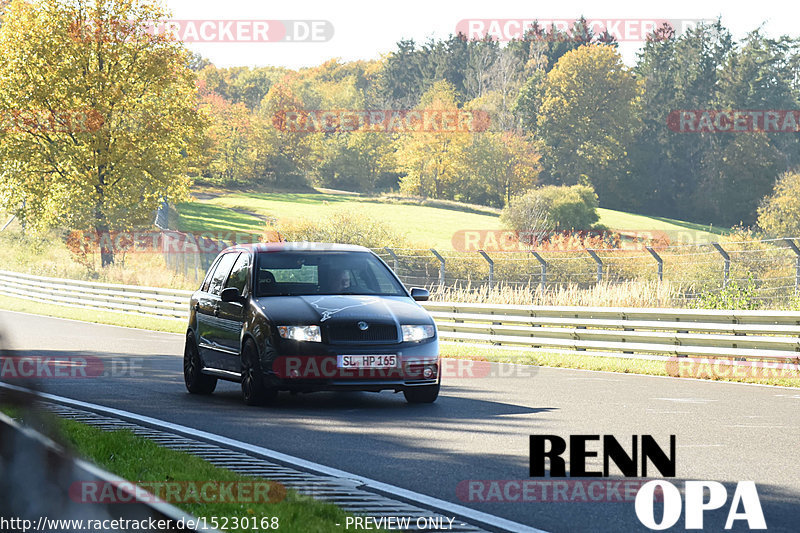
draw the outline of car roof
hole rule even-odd
[[[233,251],[250,251],[253,253],[265,253],[289,251],[294,252],[371,252],[368,248],[362,246],[356,245],[333,243],[305,242],[272,242],[270,243],[256,243],[236,245],[226,248],[222,253]]]

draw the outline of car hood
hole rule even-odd
[[[433,324],[432,318],[422,307],[409,297],[393,296],[346,295],[311,295],[307,296],[271,296],[258,298],[258,304],[274,325],[294,325],[335,323],[368,320],[386,323],[407,324]]]

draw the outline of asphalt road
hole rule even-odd
[[[241,404],[238,384],[221,382],[212,397],[192,396],[185,392],[181,372],[182,336],[0,311],[0,325],[7,354],[47,357],[90,356],[100,358],[111,375],[86,378],[52,377],[39,380],[36,385],[46,392],[129,411],[223,435],[463,505],[552,532],[607,531],[647,531],[636,518],[633,502],[467,502],[456,494],[459,483],[468,480],[529,480],[529,434],[611,434],[624,443],[633,435],[651,434],[666,448],[671,434],[677,435],[677,476],[670,480],[681,488],[684,480],[716,480],[727,486],[729,504],[737,481],[755,480],[769,531],[798,531],[800,522],[800,466],[796,455],[800,440],[800,390],[559,369],[492,366],[492,374],[484,377],[452,377],[444,381],[442,395],[434,405],[412,406],[393,393],[319,393],[293,396],[283,393],[274,406],[255,408]],[[722,531],[728,507],[724,511],[706,514],[705,531]],[[35,385],[30,379],[6,380],[24,386]],[[737,521],[735,531],[746,531],[745,522]],[[683,531],[682,521],[672,531]]]

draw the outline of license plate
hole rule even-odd
[[[337,367],[345,369],[358,369],[362,368],[371,369],[376,369],[397,368],[397,355],[339,355],[337,358]]]

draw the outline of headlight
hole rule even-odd
[[[315,325],[310,326],[278,326],[279,335],[283,338],[299,341],[317,342],[321,342],[321,338],[320,327]]]
[[[433,337],[435,333],[435,328],[431,325],[402,325],[403,342],[421,341],[422,340]]]

